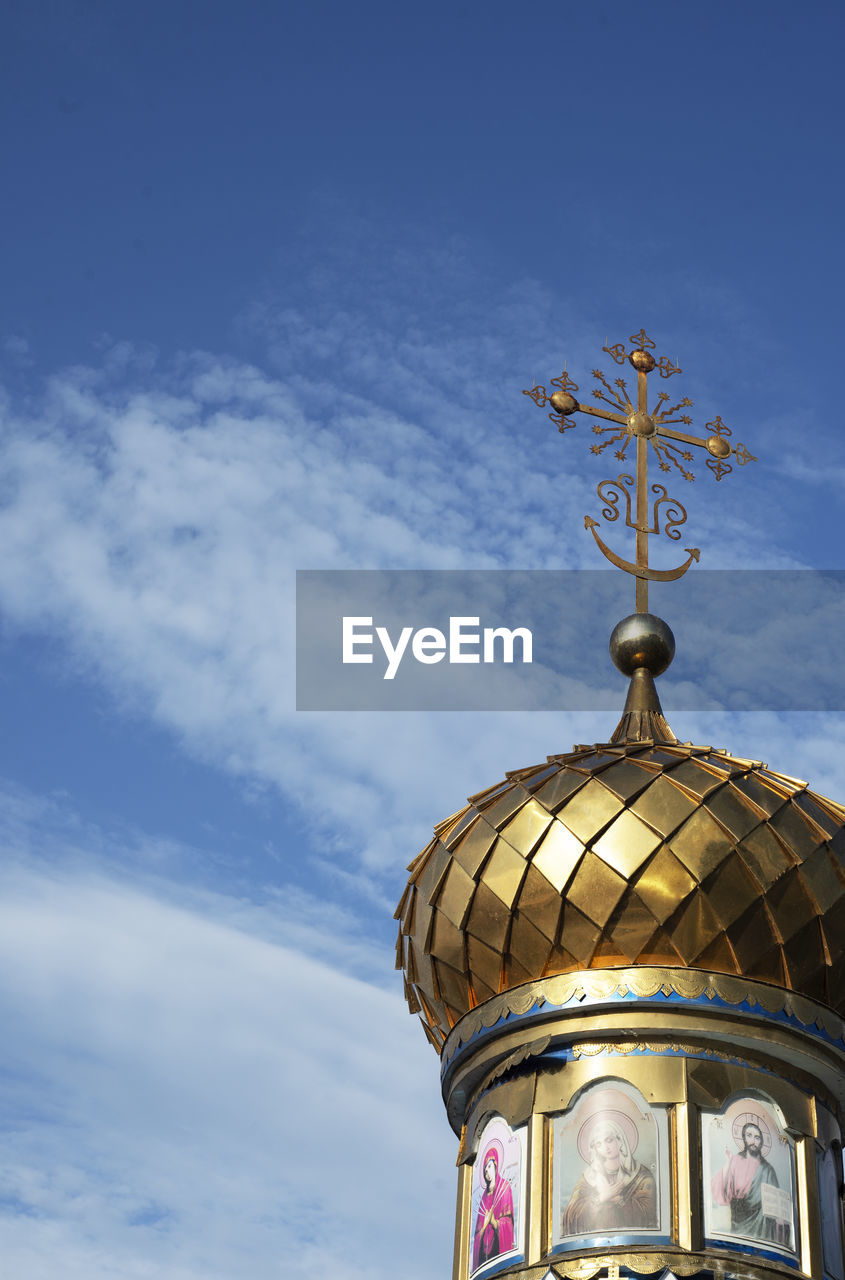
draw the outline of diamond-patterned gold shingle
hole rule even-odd
[[[616,872],[627,880],[638,870],[661,842],[660,837],[630,810],[625,810],[615,819],[598,840],[593,843],[593,851]]]
[[[794,946],[790,949],[788,963],[790,980],[795,985],[806,990],[808,983],[813,980],[813,976],[824,970],[824,950],[818,920],[814,919],[803,926],[801,930],[794,935]]]
[[[696,881],[667,846],[663,846],[650,861],[637,880],[636,891],[660,924],[664,923],[679,905],[696,887]]]
[[[557,816],[575,836],[585,844],[589,843],[623,808],[623,803],[596,780],[591,778],[581,790],[559,810]]]
[[[686,761],[677,766],[672,772],[672,780],[690,791],[701,799],[711,792],[725,781],[728,775],[724,769],[714,765],[707,767],[700,758]]]
[[[463,971],[466,963],[466,936],[462,930],[456,927],[444,916],[438,912],[434,916],[433,926],[428,941],[429,951],[458,971]]]
[[[775,788],[770,780],[764,780],[756,774],[749,773],[733,782],[734,787],[760,809],[765,816],[770,816],[783,805],[788,796],[781,788]]]
[[[502,901],[508,909],[512,906],[527,866],[525,858],[503,839],[499,837],[484,867],[484,885]]]
[[[765,901],[773,917],[782,941],[786,943],[817,914],[814,902],[806,888],[799,869],[795,867],[770,888]]]
[[[481,865],[497,838],[497,832],[480,816],[469,831],[457,844],[452,851],[453,858],[471,877],[475,877]]]
[[[794,797],[794,804],[805,816],[809,818],[816,829],[819,839],[824,839],[832,835],[839,829],[835,816],[826,808],[819,804],[814,796],[805,791],[798,794]]]
[[[685,792],[666,777],[660,776],[653,781],[646,791],[631,804],[631,811],[643,819],[661,835],[666,837],[676,830],[696,809],[697,803]]]
[[[763,901],[759,901],[740,917],[738,921],[726,931],[740,966],[740,972],[750,972],[757,958],[766,954],[779,944],[779,939],[773,922]]]
[[[465,999],[466,989],[465,978],[461,972],[453,968],[440,960],[436,965],[437,981],[442,1001],[456,1012],[461,1010]]]
[[[504,948],[510,917],[510,909],[482,882],[477,886],[473,899],[466,928],[467,933],[473,937],[485,942],[498,949]]]
[[[536,926],[525,912],[519,911],[513,918],[509,943],[510,954],[529,974],[542,972],[550,953],[550,941]]]
[[[515,848],[520,850],[523,858],[533,849],[553,820],[547,810],[536,800],[532,798],[526,802],[501,830],[504,838]]]
[[[728,783],[706,798],[706,806],[708,810],[727,831],[737,840],[742,838],[760,825],[761,819],[758,811],[732,783]]]
[[[653,773],[636,764],[631,760],[622,759],[611,768],[604,771],[599,775],[599,780],[623,801],[628,801],[655,780]]]
[[[535,794],[537,799],[550,813],[554,813],[568,800],[570,796],[586,783],[586,779],[583,775],[564,769],[560,769],[538,789]]]
[[[665,929],[661,928],[649,940],[638,958],[637,963],[649,965],[683,965],[683,961],[678,951],[674,946],[670,935]]]
[[[725,933],[720,933],[698,957],[696,963],[696,967],[723,973],[737,972],[737,960]]]
[[[502,964],[502,954],[500,949],[491,947],[473,937],[468,937],[467,942],[467,950],[470,968],[475,978],[480,980],[490,989],[494,992],[499,992]]]
[[[816,905],[817,913],[821,915],[830,909],[845,893],[845,883],[841,874],[837,872],[835,863],[828,848],[822,844],[803,864],[801,868],[804,879],[809,887]]]
[[[618,922],[610,922],[610,934],[613,944],[621,953],[627,962],[633,963],[638,958],[649,939],[653,937],[658,929],[658,922],[638,895],[633,893],[628,896],[624,909],[619,913]]]
[[[501,795],[491,804],[483,809],[485,819],[490,825],[499,830],[503,827],[511,816],[516,813],[529,798],[529,794],[521,784],[515,783],[505,793]]]
[[[763,890],[767,889],[794,864],[795,860],[774,834],[767,824],[756,829],[738,843],[737,850],[743,861],[754,876]]]
[[[445,846],[451,851],[473,822],[478,820],[473,810],[469,809],[460,814],[450,823],[448,830],[442,831],[438,830],[438,835]]]
[[[602,930],[594,923],[586,918],[572,903],[567,901],[564,905],[562,915],[561,939],[564,947],[575,961],[566,967],[572,968],[588,967],[594,951],[602,935]]]
[[[770,820],[770,825],[779,837],[797,856],[801,861],[810,856],[817,846],[820,839],[819,835],[811,830],[810,825],[804,818],[797,806],[793,803],[780,809]]]
[[[606,863],[593,853],[588,852],[582,860],[574,877],[567,890],[567,898],[594,924],[604,927],[626,888],[625,878],[614,872]]]
[[[726,859],[707,881],[704,887],[709,902],[723,928],[730,926],[759,896],[759,888],[739,857],[731,857]]]
[[[561,823],[556,821],[551,826],[533,857],[532,863],[555,888],[558,892],[562,892],[584,854],[584,846],[570,830]]]
[[[677,949],[687,965],[694,966],[700,956],[721,932],[720,922],[706,896],[702,893],[691,894],[672,919],[670,929],[673,944]]]
[[[583,748],[515,772],[438,826],[435,837],[409,868],[409,880],[398,909],[397,966],[404,968],[409,1007],[420,1014],[432,1043],[439,1046],[455,1020],[502,989],[554,973],[629,964],[684,965],[755,977],[796,989],[845,1013],[845,809],[806,790],[805,784],[760,765],[703,747],[633,744]]]
[[[675,834],[669,843],[674,853],[700,883],[731,853],[733,845],[712,816],[703,808],[698,808]]]
[[[533,862],[528,868],[520,890],[517,905],[517,915],[524,916],[532,921],[535,927],[552,943],[556,938],[563,900],[561,893],[542,873]]]
[[[456,929],[462,929],[465,923],[471,901],[477,885],[459,863],[453,860],[436,896],[437,915],[446,918]]]

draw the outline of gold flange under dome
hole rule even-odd
[[[845,927],[845,808],[810,791],[805,783],[721,750],[678,742],[663,718],[653,680],[670,662],[674,646],[668,626],[648,613],[648,582],[679,577],[699,555],[695,547],[678,569],[654,570],[648,564],[648,537],[661,532],[676,540],[687,512],[658,485],[651,513],[647,507],[646,465],[650,447],[664,473],[674,468],[691,481],[692,446],[701,446],[716,480],[753,459],[743,445],[730,446],[730,430],[717,417],[707,438],[678,431],[668,423],[690,424],[689,416],[674,417],[689,401],[667,408],[665,392],[649,414],[646,377],[656,369],[665,379],[680,371],[673,362],[650,355],[653,345],[642,330],[629,353],[621,344],[604,348],[619,364],[627,360],[637,372],[636,406],[621,377],[612,384],[596,369],[598,407],[583,405],[572,395],[578,386],[563,372],[551,396],[540,386],[527,393],[564,432],[578,411],[598,418],[594,454],[617,442],[620,461],[634,442],[638,474],[599,484],[605,521],[613,521],[625,510],[636,541],[635,561],[625,561],[602,541],[590,516],[584,521],[606,558],[636,578],[636,613],[617,628],[611,648],[615,662],[632,679],[625,713],[610,743],[582,747],[510,774],[435,828],[435,837],[409,867],[410,877],[398,908],[397,967],[404,969],[406,997],[437,1049],[462,1015],[501,992],[548,975],[634,965],[685,967],[756,978],[824,1002],[845,1015],[845,964],[840,943]]]

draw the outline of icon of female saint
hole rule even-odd
[[[512,1188],[500,1172],[504,1159],[504,1153],[501,1143],[494,1139],[487,1148],[483,1157],[482,1172],[484,1191],[479,1204],[474,1228],[472,1268],[473,1272],[488,1261],[514,1249],[514,1213]]]
[[[638,1132],[631,1118],[621,1113],[602,1112],[593,1116],[583,1125],[578,1138],[578,1149],[587,1166],[580,1175],[562,1215],[561,1232],[562,1236],[576,1236],[590,1233],[657,1228],[657,1195],[654,1175],[633,1155],[638,1142]]]

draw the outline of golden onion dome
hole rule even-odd
[[[584,747],[507,775],[506,780],[470,799],[467,807],[437,826],[433,840],[409,866],[410,878],[399,905],[398,966],[404,969],[406,997],[437,1048],[461,1016],[499,992],[542,977],[573,971],[640,964],[694,968],[758,978],[821,1000],[845,1015],[845,962],[840,944],[845,928],[845,808],[811,792],[805,783],[710,747],[637,741]]]
[[[822,1001],[845,1015],[845,808],[810,791],[804,782],[714,748],[678,743],[662,716],[649,672],[635,672],[624,715],[610,743],[586,746],[507,775],[506,780],[470,798],[469,805],[436,827],[434,839],[409,866],[410,877],[398,908],[397,967],[404,969],[406,998],[437,1049],[460,1017],[500,992],[540,978],[572,971],[646,965],[681,967],[756,978]]]

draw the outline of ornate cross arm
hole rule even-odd
[[[592,393],[599,405],[582,404],[575,396],[579,386],[565,372],[551,380],[552,392],[541,386],[524,391],[540,407],[551,406],[549,417],[562,434],[576,425],[571,419],[578,412],[599,420],[591,429],[599,439],[590,446],[595,455],[616,444],[615,458],[625,460],[629,446],[636,445],[636,520],[631,520],[629,485],[635,485],[632,476],[620,476],[617,482],[604,481],[598,487],[598,493],[609,505],[601,512],[606,520],[615,520],[619,514],[618,506],[602,492],[603,487],[617,485],[627,500],[627,525],[635,530],[636,554],[634,563],[617,556],[596,533],[597,522],[586,516],[586,524],[606,558],[636,578],[636,612],[648,612],[648,581],[679,578],[699,556],[696,548],[688,549],[688,560],[675,570],[650,570],[648,562],[648,536],[660,533],[657,510],[661,502],[670,502],[662,485],[651,486],[656,495],[652,523],[648,523],[647,465],[649,444],[663,473],[674,468],[690,483],[696,479],[691,468],[696,458],[690,447],[706,451],[706,465],[719,481],[733,470],[731,458],[741,467],[756,459],[742,443],[730,444],[731,431],[718,416],[704,427],[711,433],[701,437],[676,429],[675,425],[690,426],[693,419],[684,411],[694,403],[687,397],[668,407],[669,393],[660,391],[652,412],[648,407],[647,375],[656,369],[663,379],[682,371],[670,358],[651,355],[655,345],[643,330],[629,338],[633,348],[627,352],[622,342],[601,348],[618,364],[629,363],[637,373],[636,404],[623,377],[610,381],[599,368],[592,371],[598,385]],[[688,517],[680,503],[674,503],[679,516],[666,522],[664,533],[673,538],[681,537],[675,527]]]

